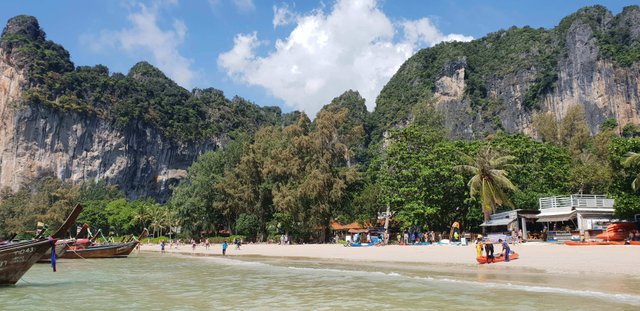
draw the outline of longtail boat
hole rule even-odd
[[[79,246],[72,246],[67,249],[61,258],[70,259],[106,258],[121,258],[126,257],[134,250],[141,240],[145,238],[148,234],[148,230],[145,228],[137,240],[124,243],[116,243],[97,245],[92,245],[87,247]]]
[[[0,285],[12,285],[19,281],[22,276],[32,267],[34,263],[40,259],[45,252],[55,246],[56,240],[62,237],[69,228],[74,225],[77,218],[83,208],[80,204],[76,206],[59,229],[54,234],[47,238],[40,237],[35,240],[12,243],[4,245],[0,245]],[[55,260],[52,264],[55,273]]]
[[[57,258],[61,258],[66,250],[72,245],[77,245],[85,243],[88,245],[90,242],[88,238],[87,239],[88,233],[89,225],[85,223],[76,235],[75,238],[58,240],[55,246],[55,253]],[[51,262],[51,248],[45,252],[45,254],[36,262],[41,263],[46,263]]]
[[[0,240],[0,245],[5,245],[11,243],[14,238],[15,238],[16,234],[14,234],[6,240]]]
[[[68,241],[69,240],[60,240],[56,241],[54,250],[56,255],[56,258],[61,258],[61,257],[69,246]],[[46,263],[51,262],[52,249],[50,247],[37,262],[40,263]]]

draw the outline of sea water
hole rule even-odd
[[[0,310],[214,310],[227,309],[252,310],[528,310],[640,310],[640,280],[632,277],[589,278],[583,275],[548,275],[539,271],[492,269],[465,270],[459,273],[454,269],[440,269],[436,267],[390,263],[369,263],[321,260],[270,258],[188,257],[180,255],[144,253],[121,259],[58,260],[58,272],[52,273],[48,264],[35,265],[16,286],[0,287]]]

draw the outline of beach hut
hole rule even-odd
[[[527,234],[527,223],[535,222],[535,221],[539,212],[538,210],[516,209],[518,210],[514,210],[497,213],[490,215],[490,219],[479,226],[490,228],[489,235],[498,232],[501,234],[512,231],[516,231],[523,230],[523,236],[526,240]]]
[[[575,194],[567,196],[557,196],[540,198],[539,201],[540,212],[538,216],[537,222],[550,224],[565,223],[578,230],[582,236],[586,230],[601,230],[600,224],[611,222],[614,216],[614,199],[607,198],[605,195]],[[564,232],[560,235],[571,237],[571,232]]]

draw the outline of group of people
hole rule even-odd
[[[195,251],[197,244],[204,244],[205,249],[209,249],[211,244],[208,238],[203,241],[199,242],[194,239],[191,239],[190,242],[192,246],[192,251]],[[181,242],[179,239],[175,241],[171,240],[170,239],[169,250],[175,246],[177,250]],[[242,240],[235,238],[233,242],[236,246],[236,249],[240,249],[242,244]],[[166,243],[163,239],[160,244],[161,252],[165,254]],[[222,254],[225,255],[228,244],[226,240],[222,245]]]
[[[640,241],[640,232],[637,230],[633,230],[635,231],[629,232],[628,238],[625,240],[625,244],[629,245],[631,241]]]
[[[402,234],[398,233],[397,239],[401,245],[415,244],[424,242],[427,243],[434,243],[442,239],[442,233],[437,233],[433,231],[427,231],[423,233],[421,232],[416,232],[404,231]]]
[[[476,242],[476,257],[482,257],[483,247],[485,252],[486,262],[491,263],[495,262],[494,247],[493,242],[489,241],[484,242],[482,235],[478,235]],[[509,244],[506,240],[499,239],[498,242],[502,247],[502,251],[497,257],[504,256],[504,261],[509,263],[510,259],[511,251]]]

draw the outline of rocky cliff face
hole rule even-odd
[[[109,121],[93,116],[71,111],[63,111],[40,105],[27,105],[22,100],[22,88],[25,84],[24,74],[12,66],[3,57],[0,61],[0,153],[0,188],[9,187],[15,190],[25,183],[46,174],[52,174],[60,179],[77,183],[92,180],[104,180],[109,183],[118,184],[130,197],[151,196],[163,201],[168,198],[170,187],[186,174],[187,167],[203,152],[214,149],[222,142],[213,140],[208,143],[192,144],[181,144],[168,140],[155,130],[140,124],[134,124],[123,130],[116,129]],[[4,51],[0,50],[0,57],[5,55]]]
[[[28,78],[30,66],[25,66],[24,59],[30,57],[28,50],[16,48],[16,46],[27,46],[24,42],[35,42],[49,45],[61,51],[60,55],[69,56],[62,48],[44,41],[44,34],[34,18],[24,16],[11,19],[3,33],[3,41],[0,47],[0,188],[6,187],[17,190],[20,186],[44,175],[53,175],[63,180],[77,183],[92,180],[104,180],[109,183],[118,185],[132,198],[150,196],[162,201],[168,198],[170,187],[186,174],[187,168],[201,153],[218,148],[224,141],[213,138],[194,144],[181,143],[167,138],[156,128],[147,125],[141,121],[133,121],[123,128],[115,128],[113,120],[80,110],[62,109],[24,100],[24,93],[35,86]],[[65,59],[65,70],[73,70],[73,65]]]
[[[421,51],[405,63],[383,90],[378,100],[374,118],[382,120],[381,128],[401,123],[404,116],[395,116],[388,112],[405,110],[423,100],[431,100],[446,116],[446,124],[456,138],[477,138],[501,129],[507,132],[520,132],[536,136],[531,122],[535,113],[550,112],[559,120],[563,118],[570,106],[583,105],[592,134],[597,133],[602,122],[610,118],[616,118],[620,128],[629,123],[640,124],[640,8],[633,6],[614,16],[603,7],[585,8],[566,18],[554,29],[511,28],[468,43],[447,43]]]

